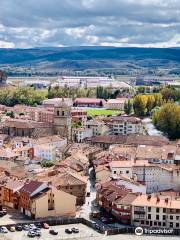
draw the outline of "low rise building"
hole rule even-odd
[[[80,107],[103,107],[105,103],[105,100],[104,99],[92,98],[77,98],[74,100],[74,104],[73,104],[76,108],[77,106]]]
[[[89,120],[88,122],[87,120],[85,127],[86,125],[86,128],[92,129],[93,136],[97,136],[110,134],[109,133],[109,129],[105,124],[104,122],[95,120]]]
[[[105,107],[108,109],[117,110],[124,111],[124,105],[127,100],[128,102],[128,99],[126,98],[119,98],[115,99],[111,99],[107,100],[106,104],[105,102]]]
[[[56,148],[53,146],[49,146],[41,144],[39,145],[34,145],[34,156],[40,158],[42,158],[44,160],[52,161],[56,160]]]
[[[75,206],[76,198],[73,196],[69,194],[62,191],[57,190],[56,188],[50,187],[46,183],[35,181],[31,181],[27,183],[19,190],[20,194],[20,209],[22,213],[34,219],[48,217],[70,216],[75,216],[76,211],[75,210]],[[58,201],[61,199],[63,201]]]
[[[83,128],[84,127],[80,128],[73,128],[72,131],[72,139],[76,142],[80,143],[83,142],[84,139],[87,138],[92,137],[93,133],[92,129],[88,128]]]
[[[72,110],[71,111],[71,115],[73,124],[74,123],[81,123],[82,127],[83,125],[84,127],[87,121],[87,112],[85,110],[79,109],[74,109]]]

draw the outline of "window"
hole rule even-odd
[[[62,116],[64,116],[65,115],[63,110],[62,112]]]
[[[57,116],[59,116],[59,109],[57,112]]]
[[[159,215],[156,215],[156,220],[159,220]]]
[[[151,219],[151,214],[148,214],[148,219]]]
[[[163,222],[163,226],[166,226],[166,224],[167,223]]]
[[[161,226],[161,222],[158,222],[158,226]]]
[[[129,170],[127,170],[126,173],[127,175],[129,172]]]
[[[163,220],[166,220],[166,215],[163,215]]]
[[[163,208],[163,213],[166,213],[166,208]]]
[[[157,222],[154,222],[154,226],[157,226]]]
[[[173,220],[173,216],[171,214],[170,216],[170,220]]]
[[[116,171],[114,171],[114,174],[116,174]]]
[[[159,208],[156,208],[156,212],[159,213]]]
[[[179,216],[176,216],[176,220],[179,220]]]
[[[179,223],[176,223],[176,227],[179,228]]]
[[[148,207],[148,212],[152,211],[151,210],[151,207]]]

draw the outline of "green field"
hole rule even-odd
[[[93,116],[91,117],[96,116],[105,116],[112,115],[110,116],[117,115],[120,113],[121,113],[121,111],[115,110],[98,109],[88,109],[86,110],[88,115],[89,116]]]

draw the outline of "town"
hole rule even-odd
[[[23,104],[16,104],[12,106],[0,105],[0,195],[0,215],[3,234],[8,232],[7,228],[11,231],[29,230],[28,234],[29,238],[42,235],[30,225],[36,221],[47,229],[52,219],[60,220],[65,219],[77,219],[84,219],[98,234],[110,231],[115,234],[116,232],[127,231],[127,227],[133,232],[135,227],[147,227],[173,229],[175,234],[179,234],[180,226],[180,139],[170,139],[166,136],[149,134],[142,117],[137,117],[138,110],[132,111],[131,101],[135,101],[141,94],[133,96],[127,90],[126,86],[120,86],[123,90],[114,98],[80,97],[76,98],[66,97],[56,97],[43,100],[41,104],[34,106]],[[79,234],[80,228],[70,229],[65,229],[66,234],[74,232]],[[96,88],[97,94],[102,95],[102,88]],[[58,234],[57,230],[52,229],[51,234]],[[161,108],[165,105],[173,103],[163,103]],[[148,97],[153,91],[147,94]]]

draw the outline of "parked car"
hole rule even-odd
[[[29,237],[34,238],[36,235],[34,231],[29,231],[27,235]]]
[[[73,228],[71,229],[73,233],[79,233],[79,229],[77,228]]]
[[[65,229],[65,233],[70,234],[72,234],[72,230],[70,229]]]
[[[58,235],[58,232],[53,229],[51,229],[50,231],[49,229],[49,233],[53,235]]]
[[[41,228],[42,226],[42,224],[41,223],[37,223],[35,224],[37,228]]]
[[[18,225],[15,227],[16,231],[22,231],[23,229],[21,225]]]
[[[29,225],[24,225],[23,228],[23,230],[28,231],[29,231],[30,228]]]
[[[2,208],[2,211],[5,216],[7,213],[7,209],[6,208]]]
[[[42,235],[41,232],[41,230],[37,229],[34,231],[36,236],[39,237]]]
[[[45,229],[49,229],[49,225],[47,223],[43,223],[43,228]]]
[[[8,233],[8,229],[7,228],[3,226],[3,227],[0,228],[0,232],[3,233]]]
[[[29,228],[34,229],[36,228],[35,224],[29,224]]]
[[[16,227],[12,226],[10,227],[9,228],[10,233],[11,232],[15,232],[15,228]]]

